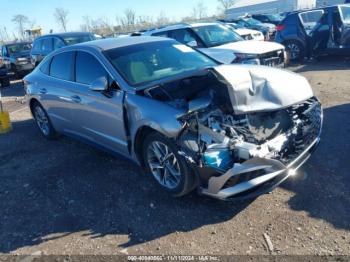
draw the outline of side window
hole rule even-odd
[[[65,80],[72,80],[72,68],[73,62],[74,52],[66,52],[58,54],[52,58],[51,66],[50,67],[50,75],[53,77]]]
[[[42,39],[39,39],[35,41],[33,45],[32,52],[40,52],[42,48]]]
[[[174,39],[183,44],[187,44],[191,42],[197,42],[197,44],[199,44],[197,41],[197,40],[193,33],[186,29],[180,29],[178,30],[174,30],[169,32],[170,37]]]
[[[76,65],[75,69],[76,75],[76,82],[84,84],[90,84],[95,80],[103,76],[108,77],[108,75],[106,71],[99,61],[92,55],[88,53],[84,52],[77,52],[76,61]]]
[[[166,31],[161,32],[152,34],[152,36],[164,37],[168,37],[168,32]]]
[[[58,38],[54,38],[53,41],[53,49],[55,50],[61,48],[65,46],[64,42],[60,39]]]
[[[300,20],[305,29],[306,33],[310,35],[313,30],[318,24],[321,20],[324,14],[324,11],[322,10],[313,10],[315,11],[310,11],[304,12],[299,14]]]
[[[49,75],[50,71],[50,64],[52,59],[49,59],[47,60],[43,63],[40,65],[40,71],[45,74],[48,75]]]
[[[53,50],[52,43],[52,38],[45,38],[47,39],[43,39],[42,46],[41,50],[45,53],[49,53]]]

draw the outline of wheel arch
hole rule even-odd
[[[31,98],[29,102],[29,107],[32,114],[33,114],[33,106],[37,103],[41,104],[40,103],[36,98]]]
[[[287,38],[283,40],[282,44],[286,47],[286,44],[289,42],[296,42],[301,45],[302,48],[306,49],[307,46],[308,45],[299,39],[297,38]]]
[[[142,126],[137,129],[134,139],[133,148],[136,157],[141,166],[144,167],[145,165],[144,160],[142,156],[142,152],[143,142],[148,135],[152,133],[159,133],[163,135],[162,133],[155,129],[149,126]]]

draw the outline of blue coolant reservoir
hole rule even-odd
[[[205,165],[213,168],[223,170],[221,171],[226,171],[233,167],[233,158],[231,152],[229,148],[214,148],[206,150],[206,151],[203,156]]]

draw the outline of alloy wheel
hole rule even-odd
[[[291,60],[297,60],[300,56],[301,52],[300,48],[297,44],[293,43],[289,43],[287,47],[290,52],[290,56]]]
[[[176,156],[168,146],[161,142],[157,141],[153,141],[148,147],[147,152],[147,159],[149,167],[153,175],[158,182],[163,186],[169,189],[175,189],[180,183],[181,177],[181,173],[179,164],[178,160]]]
[[[44,111],[40,106],[36,106],[34,111],[34,115],[36,122],[42,133],[46,136],[48,136],[50,131],[49,122],[49,121]]]

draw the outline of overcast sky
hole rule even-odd
[[[18,31],[11,19],[17,14],[21,14],[25,15],[38,26],[40,26],[44,29],[44,33],[48,33],[52,29],[56,32],[61,30],[54,18],[53,14],[56,7],[62,7],[69,10],[68,23],[68,30],[72,31],[79,30],[82,23],[82,17],[88,15],[93,18],[107,17],[111,22],[115,23],[117,15],[122,16],[125,9],[130,8],[134,9],[137,15],[144,15],[156,17],[162,12],[172,19],[176,19],[190,15],[193,7],[201,1],[199,0],[97,0],[9,0],[0,0],[1,5],[0,28],[3,29],[6,27],[8,33],[12,35],[12,31]],[[207,8],[208,15],[216,14],[218,4],[217,0],[202,0]]]

